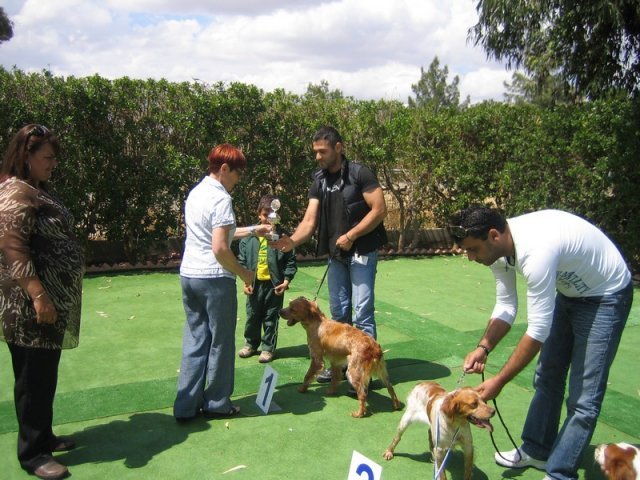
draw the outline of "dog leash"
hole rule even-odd
[[[434,454],[433,462],[434,460],[434,480],[438,480],[439,476],[444,468],[448,459],[450,453],[455,443],[460,428],[459,426],[454,435],[451,444],[448,448],[441,465],[438,468],[437,461]],[[492,399],[496,412],[512,444],[515,448],[519,457],[521,457],[520,451],[512,437],[509,430],[504,421],[498,407],[496,400]],[[494,439],[493,432],[490,432],[490,437],[495,450],[498,455],[505,460],[509,461],[500,452]],[[440,431],[440,417],[438,414],[436,426],[436,447],[439,443]],[[456,384],[456,389],[459,388],[466,375],[466,371],[463,370]],[[482,383],[485,379],[484,372],[482,372]]]
[[[460,427],[458,427],[455,432],[450,445],[447,450],[444,458],[441,465],[438,468],[436,456],[434,455],[433,459],[434,465],[434,480],[438,480],[439,477],[446,464],[450,453],[453,448],[456,439],[460,429]],[[440,416],[439,413],[437,417],[436,428],[436,447],[439,443],[440,431]],[[462,374],[459,378],[456,384],[456,389],[458,389],[464,378],[467,373],[463,370]]]
[[[327,263],[327,267],[325,270],[313,300],[314,304],[316,302],[317,298],[328,273],[329,268],[331,262],[339,251],[338,247],[337,246],[333,253],[329,258]]]
[[[519,457],[518,462],[521,458],[521,454],[519,449],[515,443],[506,424],[503,419],[497,404],[496,399],[492,399],[496,412],[500,421],[506,432],[509,439],[516,450]],[[493,432],[490,432],[490,437],[495,450],[498,455],[503,459],[507,461],[512,461],[505,458],[500,452],[494,439]],[[456,385],[456,388],[459,388],[462,382],[465,377],[466,373],[463,368],[463,371]],[[483,371],[481,374],[482,382],[486,381],[485,380],[485,376]]]
[[[507,434],[507,435],[515,449],[519,458],[518,463],[521,459],[521,455],[520,450],[513,439],[507,426],[503,419],[499,409],[495,397],[492,401],[499,419]],[[511,462],[514,460],[505,458],[500,452],[494,439],[493,432],[490,431],[490,437],[495,450],[498,455],[499,456],[506,461]],[[484,371],[481,375],[482,382],[486,381],[485,380]]]
[[[455,432],[450,445],[440,466],[438,468],[436,456],[432,451],[434,466],[434,480],[438,480],[439,477],[446,464],[450,453],[453,448],[456,439],[460,429],[460,427],[458,427]],[[440,415],[439,412],[437,416],[436,429],[436,443],[435,441],[436,449],[439,442],[440,438]]]

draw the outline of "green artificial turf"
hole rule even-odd
[[[236,360],[235,402],[242,407],[242,416],[227,420],[198,420],[185,425],[176,425],[171,414],[179,364],[184,317],[177,272],[87,276],[84,283],[83,320],[80,348],[63,352],[55,411],[55,433],[73,435],[79,445],[75,451],[56,455],[79,478],[177,478],[346,479],[353,449],[383,466],[382,479],[433,478],[431,456],[427,452],[427,429],[422,424],[409,427],[391,462],[381,456],[393,436],[402,412],[392,411],[387,391],[376,382],[369,393],[370,416],[360,420],[349,417],[357,402],[346,394],[346,384],[341,385],[337,396],[327,397],[324,386],[314,384],[306,395],[296,392],[309,363],[303,328],[281,322],[276,360],[270,365],[280,374],[273,400],[281,410],[264,415],[255,403],[264,367],[254,358]],[[378,338],[383,346],[390,376],[402,401],[418,380],[437,380],[450,390],[460,381],[463,356],[477,344],[493,305],[494,283],[489,270],[459,257],[391,258],[379,263],[376,291]],[[603,479],[593,460],[593,448],[598,443],[623,440],[640,444],[640,415],[640,386],[635,368],[640,319],[640,301],[636,300],[610,378],[610,384],[596,432],[580,473],[583,479]],[[15,459],[16,427],[12,396],[12,376],[7,348],[0,348],[0,432],[1,478],[28,478]],[[517,443],[530,398],[533,369],[532,364],[505,388],[497,400],[501,414]],[[473,479],[517,478],[525,480],[542,478],[544,474],[534,470],[504,470],[493,462],[494,449],[487,431],[474,429],[476,456]],[[326,265],[302,265],[287,295],[288,300],[300,295],[315,298]],[[519,318],[510,334],[491,355],[486,375],[494,374],[508,357],[524,329],[526,306],[521,302]],[[455,451],[446,465],[451,479],[462,478],[462,455]],[[244,296],[238,288],[239,316],[236,338],[238,348],[243,345]],[[501,449],[512,449],[504,427],[495,418],[495,440]],[[328,313],[326,283],[319,291],[319,307]],[[463,385],[477,385],[480,377],[468,375],[461,380]]]

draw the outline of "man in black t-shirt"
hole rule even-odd
[[[309,240],[316,230],[318,242],[317,255],[329,254],[328,283],[332,319],[353,325],[376,339],[377,335],[374,313],[374,289],[378,258],[377,249],[387,242],[383,221],[387,212],[382,189],[374,173],[364,165],[348,161],[344,155],[343,140],[335,128],[326,126],[320,129],[313,137],[313,147],[320,169],[313,176],[313,182],[309,190],[309,202],[303,219],[290,237],[285,236],[271,245],[286,252]],[[318,381],[329,381],[328,371],[318,376]]]

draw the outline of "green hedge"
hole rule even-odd
[[[335,124],[345,139],[348,158],[373,165],[399,212],[393,228],[399,230],[399,247],[404,247],[404,234],[430,226],[442,226],[451,213],[471,202],[493,201],[510,216],[541,208],[561,208],[583,215],[604,229],[618,244],[636,272],[640,266],[640,166],[640,103],[624,96],[547,110],[530,104],[481,103],[459,111],[409,108],[395,101],[364,101],[345,97],[325,84],[310,87],[303,96],[279,90],[266,93],[252,85],[238,84],[171,83],[164,80],[150,80],[56,77],[47,72],[37,73],[0,69],[0,145],[3,151],[16,129],[29,122],[43,123],[58,133],[63,149],[52,186],[73,211],[82,237],[122,241],[131,260],[144,257],[154,242],[183,234],[182,208],[186,194],[205,172],[207,155],[212,146],[227,141],[243,148],[250,165],[233,198],[240,225],[255,222],[257,201],[265,192],[281,195],[284,227],[293,228],[304,213],[310,174],[316,168],[310,141],[315,130],[323,124]]]

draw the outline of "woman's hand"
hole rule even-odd
[[[56,322],[58,317],[56,309],[48,295],[49,294],[44,293],[44,295],[40,296],[33,301],[34,307],[36,314],[36,320],[38,324],[48,324],[50,325]]]
[[[259,224],[255,226],[255,234],[260,237],[264,237],[271,233],[273,230],[273,226],[270,224]]]

